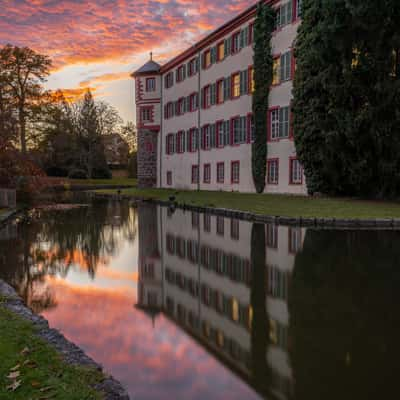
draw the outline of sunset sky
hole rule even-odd
[[[193,43],[255,2],[254,0],[199,0],[195,1],[183,0],[44,0],[0,0],[0,46],[9,43],[20,46],[28,46],[51,57],[54,63],[53,70],[46,86],[50,89],[65,88],[68,95],[75,96],[90,87],[98,98],[108,101],[118,109],[124,120],[134,120],[134,87],[129,74],[147,61],[149,57],[149,52],[153,51],[155,60],[163,63]]]

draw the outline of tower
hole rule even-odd
[[[160,65],[152,60],[152,53],[150,53],[150,60],[131,75],[135,80],[136,104],[136,123],[138,135],[138,154],[137,158],[138,168],[138,186],[141,188],[151,188],[157,186],[157,166],[158,142],[160,134],[161,118],[161,82]]]

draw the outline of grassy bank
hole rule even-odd
[[[0,399],[8,400],[47,399],[72,400],[91,399],[103,399],[102,395],[91,388],[90,385],[100,382],[103,378],[101,373],[93,370],[66,365],[56,351],[51,348],[35,335],[34,327],[30,323],[25,321],[6,310],[1,305],[1,298],[0,301]],[[15,389],[10,386],[14,385]]]
[[[323,218],[400,218],[400,203],[331,198],[314,198],[297,196],[262,194],[250,194],[227,192],[211,192],[203,191],[199,192],[187,191],[178,192],[174,190],[158,189],[148,189],[144,190],[133,188],[120,191],[123,194],[138,198],[166,200],[172,195],[176,196],[176,201],[181,204],[232,209],[251,212],[256,214],[277,216],[300,217],[308,218],[312,217]],[[98,193],[116,194],[116,190],[102,190]]]

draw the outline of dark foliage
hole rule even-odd
[[[400,78],[400,2],[396,0],[349,0],[303,0],[303,19],[296,42],[297,69],[294,84],[294,131],[297,153],[304,167],[308,188],[311,193],[318,192],[337,195],[358,195],[378,197],[398,196],[400,192]]]
[[[255,139],[252,148],[252,173],[255,186],[258,193],[262,193],[265,187],[267,148],[266,131],[267,133],[267,115],[270,87],[272,83],[273,69],[273,61],[271,45],[271,40],[275,22],[275,11],[270,6],[260,2],[257,9],[257,14],[254,27],[254,69],[255,91],[253,95],[253,112],[255,124]]]

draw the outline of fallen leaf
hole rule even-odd
[[[40,382],[36,381],[31,381],[31,386],[34,388],[39,388],[37,387],[41,386]]]
[[[18,370],[20,368],[20,364],[17,364],[17,365],[10,369],[10,371],[13,371],[11,372]]]
[[[18,371],[13,371],[15,372],[11,372],[7,377],[9,379],[14,380],[20,376],[20,372]]]
[[[7,389],[9,391],[13,391],[13,392],[21,386],[21,381],[14,381],[11,385],[7,386],[6,390]]]
[[[28,347],[25,347],[21,352],[20,354],[23,355],[25,355],[29,353],[30,351]]]

